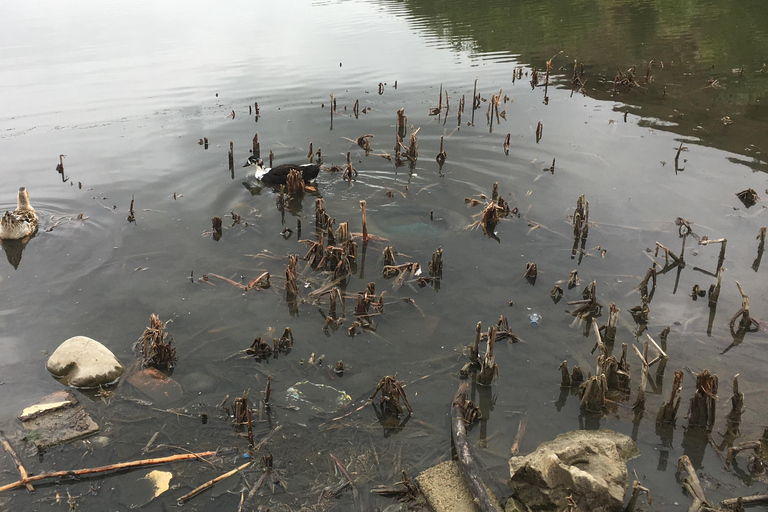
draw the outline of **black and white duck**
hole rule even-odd
[[[28,192],[25,187],[21,187],[18,192],[17,203],[17,208],[13,211],[6,211],[0,220],[0,239],[21,239],[37,232],[39,223],[38,216],[34,209],[30,204]]]
[[[264,168],[262,159],[250,155],[244,167],[252,166],[256,167],[255,178],[268,185],[279,185],[286,184],[289,172],[294,169],[301,173],[304,183],[309,183],[317,177],[321,168],[320,164],[283,164],[269,168]]]

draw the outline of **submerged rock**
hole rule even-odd
[[[562,434],[553,440],[542,444],[532,453],[524,457],[512,457],[509,461],[511,478],[509,483],[513,497],[533,509],[544,510],[563,510],[566,506],[566,497],[572,496],[579,510],[602,511],[622,511],[624,495],[629,483],[626,461],[640,455],[636,445],[630,437],[610,430],[601,429],[596,431],[575,431]]]
[[[62,343],[49,358],[46,366],[49,372],[60,379],[67,385],[79,388],[91,388],[111,383],[118,379],[123,374],[124,368],[114,354],[100,342],[84,336],[75,336]]]

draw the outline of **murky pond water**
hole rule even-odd
[[[195,451],[227,447],[244,453],[248,442],[218,407],[224,397],[249,391],[254,404],[272,374],[273,408],[259,415],[258,439],[279,424],[285,426],[267,445],[287,492],[274,477],[246,505],[254,510],[259,504],[373,509],[393,502],[367,493],[371,486],[396,482],[450,456],[449,406],[478,320],[487,328],[504,315],[523,343],[496,345],[499,377],[490,388],[472,387],[485,417],[470,433],[478,458],[501,495],[508,477],[507,459],[520,419],[528,420],[522,453],[568,429],[606,427],[634,436],[643,455],[629,463],[662,511],[689,504],[675,479],[676,461],[685,452],[704,475],[708,498],[716,500],[761,490],[744,472],[724,472],[716,450],[682,429],[694,380],[686,374],[680,418],[671,442],[656,435],[654,416],[671,389],[672,370],[707,368],[721,378],[714,438],[719,443],[735,373],[747,398],[741,431],[746,441],[758,437],[764,424],[766,339],[764,332],[750,333],[732,349],[728,322],[742,302],[734,281],[743,284],[756,319],[766,316],[766,269],[759,259],[757,233],[767,222],[762,201],[747,209],[735,195],[748,187],[766,195],[768,8],[761,2],[485,2],[471,7],[459,2],[304,2],[208,4],[134,2],[115,9],[88,3],[6,6],[0,41],[0,209],[12,209],[17,188],[25,185],[41,218],[41,231],[23,247],[3,243],[8,262],[0,266],[0,371],[3,429],[20,451],[29,471],[59,470],[136,459],[156,431],[161,442]],[[595,280],[598,300],[621,308],[617,344],[643,345],[629,310],[642,302],[636,288],[652,263],[656,241],[679,252],[677,217],[689,218],[697,235],[728,239],[723,288],[714,317],[705,299],[691,300],[691,287],[709,288],[718,264],[719,246],[697,246],[689,237],[684,268],[660,274],[650,307],[649,333],[655,337],[670,325],[667,374],[649,384],[645,417],[634,423],[630,406],[617,405],[601,418],[583,415],[576,397],[560,391],[558,365],[564,360],[595,372],[594,337],[567,314],[587,283]],[[107,403],[89,393],[78,395],[102,428],[101,437],[52,449],[40,457],[24,445],[16,415],[24,406],[61,387],[45,370],[47,355],[69,336],[84,335],[103,341],[126,364],[152,312],[167,321],[180,357],[172,376],[183,386],[183,398],[150,406],[127,384]],[[375,329],[348,336],[356,299],[349,298],[344,324],[337,330],[322,331],[328,304],[309,295],[333,278],[300,262],[298,308],[286,302],[283,278],[289,255],[308,251],[301,239],[315,239],[314,199],[323,197],[329,216],[361,233],[360,200],[366,200],[369,233],[388,239],[360,247],[356,271],[342,286],[350,298],[374,281],[377,293],[386,290],[384,314],[374,317]],[[244,164],[257,132],[263,157],[273,151],[275,164],[306,161],[310,143],[326,165],[345,165],[347,151],[359,176],[350,184],[337,173],[322,171],[313,190],[281,212],[271,188],[254,188]],[[123,510],[142,503],[136,485],[147,469],[66,485],[82,509]],[[389,243],[400,254],[396,261],[426,264],[439,246],[446,262],[439,287],[408,282],[398,288],[382,275],[384,247]],[[169,510],[181,494],[242,462],[234,453],[216,469],[196,462],[170,466],[172,490],[144,506],[146,510]],[[400,424],[381,421],[366,400],[382,377],[395,373],[416,413]],[[499,222],[491,237],[468,227],[484,206],[468,206],[464,198],[490,194],[496,181],[502,197],[521,213]],[[288,326],[296,336],[292,352],[261,362],[238,355],[256,337]],[[61,488],[51,484],[0,495],[0,508],[46,511]],[[401,166],[379,155],[393,152],[398,109],[418,131],[418,160]],[[237,507],[244,481],[233,478],[189,502],[188,508]],[[329,453],[348,464],[362,493],[317,502],[322,489],[339,483]],[[589,200],[590,229],[584,250],[574,252],[571,216],[581,193]],[[265,270],[272,274],[272,288],[244,292],[206,273],[247,283]],[[303,382],[312,383],[318,406],[297,405],[287,390]],[[576,268],[582,282],[554,304],[549,292]],[[614,89],[613,76],[634,64],[637,87]],[[574,58],[584,66],[584,91],[571,93]],[[638,391],[640,362],[630,349],[632,405]],[[215,242],[208,231],[214,215],[224,218],[224,236]],[[527,262],[536,262],[540,274],[532,286],[523,276]],[[490,99],[501,91],[500,116],[487,117]],[[371,133],[369,155],[351,140]],[[482,100],[471,125],[474,80]],[[545,101],[544,69],[551,57],[553,66]],[[5,458],[4,481],[16,479],[11,460]],[[436,160],[442,136],[447,159],[441,169]],[[248,469],[245,479],[254,486],[262,470]],[[230,140],[234,145],[234,173],[227,168]],[[439,115],[431,115],[441,91],[446,95]],[[541,86],[530,87],[533,67],[539,69]],[[341,377],[332,370],[339,359],[348,367]],[[134,197],[136,223],[125,220]],[[467,104],[459,122],[457,112],[462,96]],[[64,175],[54,169],[63,153]],[[261,115],[248,114],[256,101]]]

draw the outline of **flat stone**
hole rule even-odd
[[[610,430],[601,429],[596,431],[574,431],[562,434],[552,441],[543,443],[532,453],[524,457],[512,457],[509,461],[511,478],[509,484],[514,498],[535,510],[563,510],[566,506],[566,497],[572,496],[579,510],[602,511],[623,511],[623,498],[629,483],[626,460],[640,455],[636,445],[630,437]]]
[[[99,431],[98,426],[79,403],[70,390],[64,390],[45,397],[24,410],[19,417],[27,433],[26,437],[34,443],[39,450],[44,450],[53,446],[89,435]]]
[[[49,358],[46,366],[49,372],[60,379],[66,385],[78,388],[92,388],[111,383],[115,381],[122,375],[124,370],[121,364],[111,351],[98,341],[84,336],[75,336],[62,343]]]
[[[480,512],[479,507],[475,504],[473,496],[462,475],[458,461],[448,460],[426,470],[417,476],[415,480],[424,496],[434,512]],[[497,503],[496,497],[486,488],[492,500]]]

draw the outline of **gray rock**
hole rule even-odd
[[[124,368],[114,354],[102,344],[95,340],[84,336],[75,336],[62,343],[49,358],[46,367],[55,376],[61,379],[64,384],[79,388],[90,388],[114,382],[123,374]]]
[[[555,440],[543,443],[532,453],[524,457],[512,457],[509,461],[511,478],[509,483],[513,497],[532,509],[547,510],[563,510],[566,506],[566,497],[572,495],[579,510],[602,511],[622,511],[624,495],[629,483],[626,461],[640,454],[633,440],[625,435],[604,429],[596,431],[575,431],[559,435]]]

